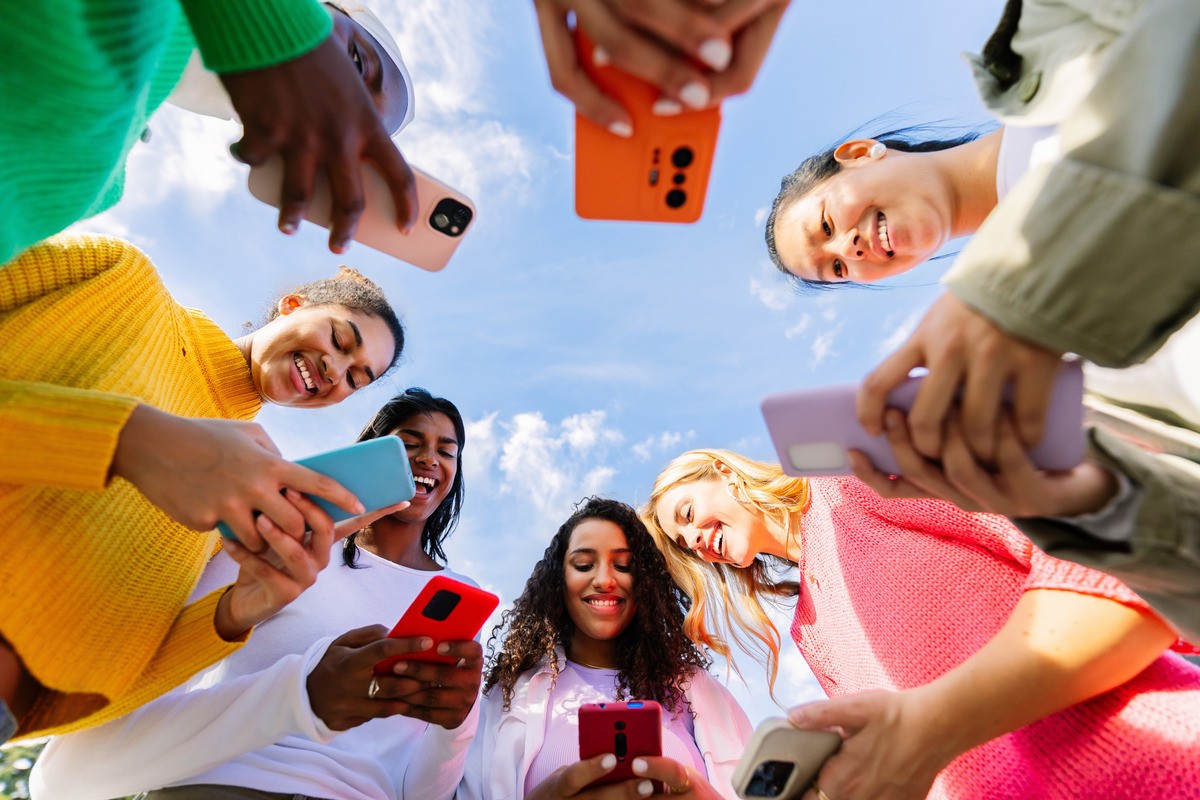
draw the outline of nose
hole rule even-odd
[[[860,236],[856,230],[850,229],[845,232],[836,249],[837,253],[847,260],[860,260],[864,257],[865,253],[864,247]]]
[[[603,563],[597,565],[593,578],[593,584],[596,589],[602,591],[609,590],[615,586],[615,574],[611,565]]]
[[[340,358],[326,354],[321,357],[321,372],[323,380],[333,385],[340,383],[346,372],[346,365]]]
[[[435,446],[420,448],[415,457],[417,462],[430,466],[438,466],[438,460]]]
[[[688,548],[695,551],[702,549],[704,545],[703,531],[697,527],[693,527],[688,536],[684,537]]]

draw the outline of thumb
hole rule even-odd
[[[839,728],[847,735],[851,735],[865,726],[870,716],[867,712],[862,696],[850,696],[796,706],[788,711],[788,720],[796,727],[809,730]]]
[[[388,629],[381,625],[376,624],[351,630],[343,634],[334,640],[330,646],[338,646],[352,648],[362,647],[387,637]]]

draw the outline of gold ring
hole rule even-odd
[[[685,769],[684,776],[684,781],[683,785],[677,788],[671,786],[671,794],[682,794],[687,792],[691,789],[690,773],[691,772]]]
[[[818,800],[831,800],[831,798],[814,782],[811,787],[815,790]]]
[[[367,695],[369,699],[376,699],[377,696],[380,690],[380,685],[376,676],[372,676],[368,689]]]

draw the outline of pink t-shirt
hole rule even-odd
[[[834,697],[872,689],[904,689],[926,684],[967,660],[1001,629],[1025,590],[1058,589],[1106,597],[1141,609],[1149,606],[1114,577],[1043,554],[1001,515],[968,514],[945,502],[926,500],[885,500],[854,479],[812,479],[812,507],[804,514],[799,567],[800,590],[791,635],[826,692]],[[1200,798],[1200,669],[1171,652],[1126,684],[960,755],[940,775],[929,798],[1089,798]]]

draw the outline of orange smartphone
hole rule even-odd
[[[701,218],[721,119],[720,108],[684,112],[674,116],[659,116],[652,113],[653,104],[660,98],[660,91],[647,82],[609,66],[597,67],[593,60],[594,44],[581,32],[576,29],[575,38],[579,60],[588,76],[605,92],[622,104],[633,118],[633,136],[625,139],[576,114],[575,196],[576,213],[584,219],[691,223]]]
[[[374,674],[388,675],[396,661],[413,660],[453,664],[458,658],[436,654],[436,647],[441,642],[473,639],[500,602],[497,596],[477,587],[441,575],[431,578],[391,631],[388,637],[399,638],[429,636],[434,642],[432,650],[384,659],[375,665]]]
[[[365,207],[354,236],[355,240],[378,251],[429,271],[437,271],[446,266],[475,217],[475,206],[466,196],[413,166],[419,208],[417,221],[406,235],[396,228],[395,204],[383,177],[369,164],[363,164]],[[247,184],[251,194],[262,202],[278,208],[282,190],[283,164],[281,157],[276,156],[259,166],[251,168]],[[326,177],[319,174],[312,200],[304,216],[307,220],[328,229],[331,215],[331,197]]]

